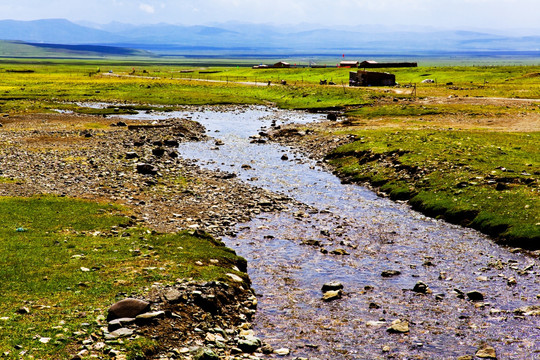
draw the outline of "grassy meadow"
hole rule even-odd
[[[355,135],[355,141],[336,150],[327,157],[342,175],[354,181],[368,181],[397,200],[409,200],[414,207],[433,216],[479,229],[509,244],[540,250],[540,129],[536,125],[540,116],[540,66],[452,66],[376,70],[394,72],[401,86],[394,88],[347,88],[349,69],[328,68],[258,69],[231,66],[207,67],[167,63],[81,60],[1,60],[0,65],[0,118],[31,113],[49,112],[59,109],[104,115],[111,109],[97,111],[76,103],[103,102],[137,105],[140,110],[157,105],[173,108],[183,105],[260,104],[292,109],[340,110],[347,116],[345,121],[317,132],[317,136]],[[176,234],[157,234],[130,223],[129,210],[112,204],[90,203],[74,199],[43,196],[32,198],[0,198],[0,269],[2,305],[0,312],[0,351],[7,358],[66,359],[68,346],[97,331],[96,314],[119,297],[142,292],[154,282],[190,277],[206,280],[222,279],[226,268],[194,265],[198,260],[221,259],[220,263],[235,263],[236,256],[206,237],[183,232]],[[531,102],[506,102],[506,98],[539,99]],[[319,80],[335,81],[336,86],[319,86]],[[271,81],[276,86],[257,86],[241,82],[264,83]],[[128,106],[115,111],[136,112],[138,107]],[[423,79],[434,79],[434,84],[422,84]],[[417,84],[415,95],[413,89],[407,84]]]
[[[205,235],[195,235],[185,232],[174,234],[159,234],[131,224],[128,210],[111,204],[96,203],[65,198],[42,196],[30,198],[0,198],[0,220],[2,224],[0,239],[0,268],[2,307],[0,311],[0,351],[4,358],[69,359],[68,345],[87,339],[92,333],[99,333],[101,325],[97,320],[99,315],[106,315],[106,309],[116,301],[129,296],[143,295],[146,289],[156,282],[173,283],[179,278],[228,281],[225,273],[235,272],[230,268],[239,260],[234,253]],[[221,265],[213,265],[207,259],[217,259]],[[206,265],[197,265],[198,260]]]

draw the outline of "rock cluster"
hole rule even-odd
[[[247,221],[255,215],[265,212],[287,209],[291,200],[285,196],[254,188],[236,179],[236,174],[202,170],[195,161],[181,159],[173,148],[183,142],[204,139],[205,129],[197,123],[184,119],[169,119],[160,126],[139,122],[125,126],[117,126],[117,121],[84,116],[44,114],[10,117],[0,132],[0,159],[2,163],[2,176],[13,181],[0,182],[0,196],[28,196],[45,193],[89,199],[106,199],[132,207],[134,219],[160,232],[172,232],[187,228],[204,230],[215,236],[224,236],[237,223]],[[98,129],[86,129],[87,123],[103,122]]]
[[[174,286],[160,287],[156,286],[150,290],[147,299],[127,298],[121,300],[109,307],[106,319],[103,315],[98,321],[101,325],[102,338],[92,337],[82,340],[78,353],[73,359],[90,355],[109,354],[119,359],[126,358],[117,345],[126,344],[140,337],[151,339],[160,339],[156,353],[147,354],[148,358],[163,359],[243,359],[247,358],[256,359],[265,354],[274,353],[274,349],[256,337],[251,329],[250,320],[255,312],[257,300],[254,294],[240,285],[233,286],[220,282],[209,282],[203,283],[179,279]],[[275,353],[279,355],[288,354],[289,349],[277,349]]]

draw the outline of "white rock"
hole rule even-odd
[[[290,354],[290,350],[286,348],[279,348],[281,349],[274,350],[274,353],[281,356],[285,356]]]
[[[244,281],[241,277],[235,274],[229,273],[225,274],[230,277],[233,281],[238,282],[240,283]]]

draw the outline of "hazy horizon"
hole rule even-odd
[[[276,0],[272,2],[258,2],[242,0],[208,0],[204,2],[192,0],[144,0],[140,1],[108,0],[96,0],[92,2],[76,0],[53,0],[46,2],[35,0],[21,0],[0,5],[0,20],[19,20],[26,21],[44,19],[66,19],[73,22],[97,27],[115,22],[136,25],[165,23],[179,25],[211,25],[231,23],[264,24],[288,27],[333,27],[342,27],[381,26],[396,30],[402,29],[458,29],[474,31],[489,31],[493,33],[515,35],[540,35],[540,25],[537,14],[540,13],[540,3],[536,0],[446,0],[442,1],[422,0],[406,0],[350,1],[338,0],[331,2],[316,0]],[[370,19],[362,24],[363,19]]]

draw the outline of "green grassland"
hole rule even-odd
[[[537,249],[540,238],[540,198],[539,194],[540,158],[539,154],[540,132],[530,133],[506,133],[482,131],[454,130],[439,131],[420,129],[412,130],[386,129],[382,130],[355,130],[346,132],[356,135],[360,140],[339,148],[328,156],[342,174],[354,181],[369,181],[397,200],[409,200],[414,207],[430,215],[475,228],[499,238],[508,244]]]
[[[75,58],[86,58],[93,59],[128,57],[149,59],[154,55],[146,51],[108,46],[78,45],[44,44],[42,43],[30,43],[19,41],[10,41],[0,40],[0,54],[5,57],[6,56],[21,58],[50,58],[55,59],[60,58],[64,59]]]
[[[458,118],[469,124],[467,129],[476,131],[475,136],[490,144],[492,135],[484,124],[473,126],[478,119],[507,117],[511,119],[538,113],[540,101],[540,66],[455,66],[382,69],[377,71],[392,71],[402,86],[394,88],[351,88],[341,85],[347,82],[350,69],[329,68],[254,69],[240,66],[194,67],[179,64],[150,62],[106,61],[45,60],[37,61],[19,60],[15,61],[3,60],[0,64],[0,112],[9,114],[51,111],[55,109],[73,110],[101,115],[121,110],[117,109],[90,110],[77,106],[73,102],[111,102],[133,104],[165,105],[170,108],[179,105],[232,104],[262,104],[288,108],[317,110],[342,109],[355,121],[351,131],[372,131],[375,135],[377,129],[412,130],[411,134],[420,134],[419,129],[429,129],[446,141],[445,125],[454,123]],[[538,103],[527,105],[449,103],[433,104],[420,104],[414,99],[428,97],[481,99],[485,97],[539,99]],[[431,142],[419,142],[403,135],[403,140],[395,142],[402,148],[416,151],[421,162],[421,155],[430,154]],[[490,163],[483,171],[494,171],[494,167],[507,167],[483,148],[471,149],[471,161],[476,157]],[[538,150],[536,133],[531,133],[532,144],[528,149],[533,158],[528,163],[532,173],[536,171]],[[377,149],[379,140],[366,140],[365,147]],[[335,81],[336,86],[318,86],[320,79]],[[464,162],[456,158],[444,160],[453,164]],[[422,84],[423,79],[434,79],[436,84]],[[270,81],[277,86],[254,86]],[[407,84],[417,84],[416,95],[412,90]],[[132,112],[136,109],[127,107],[121,112]],[[518,167],[521,172],[527,168],[525,163]],[[505,129],[497,129],[503,137]],[[506,134],[510,140],[517,135]],[[288,85],[279,85],[283,79]],[[485,177],[490,173],[476,174]],[[429,123],[436,118],[438,123]],[[509,139],[506,146],[511,148]],[[467,144],[469,139],[461,142]]]
[[[179,278],[191,278],[203,280],[227,280],[226,273],[234,272],[233,265],[243,261],[230,250],[203,234],[192,235],[186,232],[174,234],[159,234],[133,225],[125,210],[117,206],[46,196],[22,199],[14,198],[0,198],[0,220],[2,224],[0,231],[0,268],[2,307],[0,311],[0,353],[8,354],[5,358],[20,358],[20,352],[25,352],[24,358],[54,359],[69,358],[66,348],[69,344],[86,338],[99,329],[96,319],[98,315],[106,315],[106,308],[116,301],[127,296],[139,294],[156,282],[173,284]],[[218,259],[220,265],[211,265],[207,259]],[[51,338],[46,344],[40,342],[40,338]],[[30,313],[20,312],[20,308],[26,308]],[[197,260],[207,265],[196,265]]]
[[[509,244],[540,249],[540,129],[515,129],[508,125],[519,119],[534,119],[540,111],[540,66],[487,66],[425,67],[402,69],[380,69],[396,73],[400,88],[347,88],[349,69],[326,68],[258,69],[232,66],[206,67],[181,64],[122,60],[5,60],[0,60],[0,117],[65,109],[102,116],[114,112],[132,112],[162,105],[170,109],[183,105],[252,104],[277,106],[281,108],[319,110],[338,109],[346,114],[347,120],[318,132],[317,136],[355,135],[356,141],[338,149],[328,157],[341,175],[355,181],[368,181],[397,200],[409,200],[414,207],[433,216],[479,229]],[[21,350],[36,358],[66,358],[66,346],[97,330],[95,310],[102,311],[118,297],[136,293],[155,282],[166,282],[185,277],[209,280],[221,279],[231,266],[196,266],[194,262],[214,258],[226,265],[240,261],[235,255],[209,238],[183,232],[175,234],[156,234],[130,224],[127,210],[113,205],[84,202],[65,198],[40,197],[31,199],[0,198],[0,269],[2,305],[0,312],[0,353],[9,352],[8,358],[19,358]],[[539,99],[525,105],[462,103],[458,102],[422,103],[417,100],[427,97],[481,99],[485,97]],[[113,109],[92,110],[75,102],[113,102],[117,104]],[[497,127],[488,126],[487,119],[507,119]],[[240,82],[264,83],[270,81],[276,86],[257,86]],[[336,82],[335,86],[317,85],[323,79]],[[416,97],[412,92],[405,84],[417,84]],[[30,314],[17,314],[20,307],[28,307]],[[437,84],[421,84],[427,78],[436,80]],[[52,338],[48,344],[39,343],[41,337]]]

